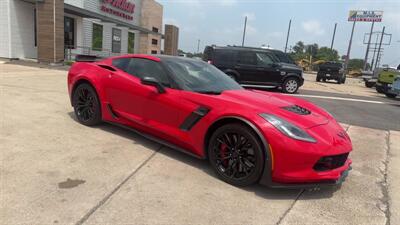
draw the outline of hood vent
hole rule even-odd
[[[290,106],[282,107],[282,109],[295,113],[301,115],[307,115],[312,114],[310,113],[312,112],[307,109],[297,105],[294,105]]]

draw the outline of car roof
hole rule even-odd
[[[238,50],[257,51],[272,52],[276,52],[283,53],[282,51],[275,49],[268,49],[257,47],[239,46],[207,46],[215,49],[221,49]]]
[[[145,54],[126,54],[124,55],[111,57],[106,59],[107,60],[111,60],[123,58],[139,58],[152,60],[158,62],[162,61],[165,59],[175,59],[180,60],[195,61],[199,61],[199,59],[194,59],[185,57],[177,56],[165,55],[155,54],[151,55]]]

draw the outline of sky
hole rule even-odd
[[[398,65],[400,61],[400,0],[297,0],[176,0],[156,0],[164,6],[164,24],[173,24],[179,27],[179,49],[189,52],[197,52],[197,44],[200,39],[200,53],[208,45],[214,44],[222,46],[229,45],[241,45],[244,25],[244,16],[248,18],[245,46],[251,46],[258,47],[264,45],[277,49],[284,50],[289,20],[292,19],[292,23],[288,46],[294,46],[297,41],[302,41],[306,44],[316,43],[320,46],[330,46],[335,22],[337,26],[334,48],[338,50],[340,55],[346,54],[351,32],[352,22],[346,21],[350,10],[383,10],[383,21],[374,25],[374,31],[381,31],[383,26],[386,26],[386,33],[392,33],[392,42],[390,46],[384,46],[382,64]],[[367,44],[363,44],[365,34],[370,32],[371,22],[356,22],[350,58],[364,58]],[[376,39],[374,35],[372,39]]]

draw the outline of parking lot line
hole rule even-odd
[[[351,98],[336,97],[328,96],[311,95],[297,94],[294,96],[302,97],[319,98],[323,99],[340,100],[347,101],[362,102],[366,103],[381,104],[391,104],[391,103],[379,101],[367,100]]]

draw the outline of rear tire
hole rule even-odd
[[[296,93],[299,88],[299,80],[297,78],[293,77],[289,77],[283,82],[282,87],[282,91],[285,93],[293,94]]]
[[[247,186],[253,184],[258,181],[261,176],[265,162],[265,157],[263,153],[262,146],[259,141],[255,132],[248,127],[239,123],[233,123],[219,127],[212,135],[208,147],[208,151],[209,161],[213,169],[221,180],[236,186]]]
[[[86,83],[82,83],[76,87],[72,95],[72,102],[74,109],[75,115],[79,122],[84,125],[89,126],[99,125],[102,121],[101,111],[101,107],[99,99],[96,92],[92,86]]]
[[[386,93],[384,94],[389,98],[396,98],[397,95],[396,94]]]
[[[371,82],[365,81],[365,85],[367,88],[371,88],[374,87],[375,83],[374,85],[374,82]]]

